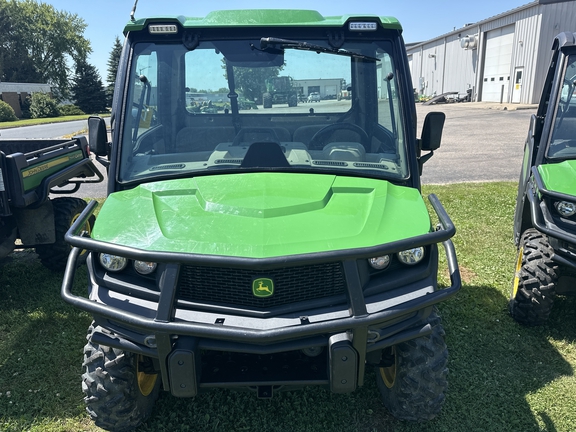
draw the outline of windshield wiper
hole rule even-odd
[[[326,53],[350,57],[359,59],[375,61],[380,61],[379,58],[368,56],[343,49],[333,48],[328,48],[323,46],[307,43],[309,42],[296,41],[271,37],[268,37],[260,39],[261,50],[274,49],[292,49],[309,51],[313,51],[319,53]]]

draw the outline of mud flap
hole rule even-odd
[[[21,241],[25,245],[30,245],[51,244],[56,241],[55,234],[54,212],[53,205],[51,200],[47,200],[41,206],[33,208],[14,208],[14,214],[16,218]]]

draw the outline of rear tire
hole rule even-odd
[[[554,301],[558,267],[552,260],[553,250],[548,243],[547,236],[532,228],[525,231],[521,237],[518,251],[516,268],[509,305],[509,312],[516,321],[527,326],[534,326],[543,324],[548,320]]]
[[[66,197],[52,200],[54,214],[55,232],[55,243],[39,245],[36,248],[36,253],[38,254],[43,265],[52,270],[57,271],[63,270],[66,266],[68,256],[71,250],[71,246],[65,241],[64,236],[74,222],[86,207],[87,203],[80,198]],[[84,228],[89,233],[91,232],[96,218],[92,216],[89,220]],[[85,263],[87,254],[84,250],[79,257],[79,264]]]
[[[448,352],[444,339],[445,333],[441,324],[440,318],[434,309],[427,322],[433,327],[430,335],[404,342],[385,350],[382,355],[394,364],[388,367],[376,367],[377,385],[381,395],[382,402],[392,415],[401,420],[418,421],[431,420],[440,412],[445,400],[445,393],[447,389],[448,359]]]
[[[110,431],[128,431],[134,429],[147,420],[158,396],[161,381],[158,375],[154,373],[146,373],[142,371],[151,372],[151,359],[136,354],[105,346],[98,345],[90,341],[90,337],[94,331],[107,332],[102,327],[95,327],[93,322],[88,331],[88,342],[84,348],[84,356],[82,382],[82,389],[85,395],[86,410],[97,426]]]

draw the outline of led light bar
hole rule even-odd
[[[374,22],[350,22],[349,25],[349,30],[352,31],[373,31],[377,30],[377,24]]]
[[[178,33],[178,27],[175,25],[164,25],[160,24],[158,25],[149,25],[149,33],[152,34],[174,34]]]

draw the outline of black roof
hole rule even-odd
[[[559,48],[561,48],[571,46],[575,46],[576,44],[576,33],[568,32],[563,32],[556,36],[553,43],[552,49],[555,50]]]

